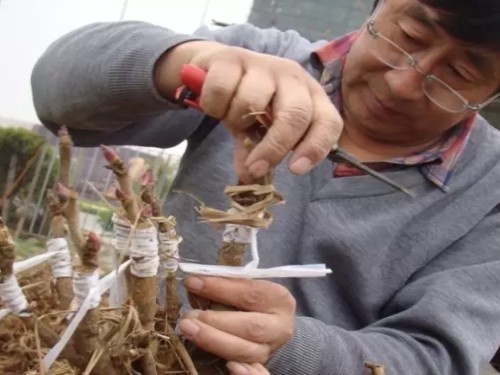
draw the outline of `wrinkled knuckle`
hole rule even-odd
[[[310,141],[309,148],[308,152],[312,158],[312,159],[316,160],[320,160],[324,158],[329,152],[333,145],[333,139],[327,135],[322,136],[313,138]]]
[[[284,124],[295,129],[305,130],[311,122],[312,114],[311,109],[306,106],[296,106],[292,107],[289,107],[281,111],[278,115],[277,119]]]
[[[217,79],[219,80],[214,80],[207,89],[208,89],[210,90],[210,94],[218,99],[226,98],[231,95],[230,85],[228,83],[223,81],[222,79]]]
[[[262,290],[255,288],[250,288],[250,290],[246,291],[242,296],[242,301],[244,305],[249,306],[249,307],[259,305],[262,300],[264,296],[264,294]]]
[[[287,148],[286,141],[286,140],[282,138],[283,137],[278,138],[275,133],[269,131],[266,137],[266,140],[270,149],[272,150],[275,155],[285,155],[293,145],[289,145]]]
[[[264,343],[268,341],[267,334],[268,330],[265,324],[262,319],[257,318],[253,318],[248,322],[247,331],[247,335],[250,340],[254,342],[262,342]]]

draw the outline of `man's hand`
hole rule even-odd
[[[165,58],[159,61],[155,74],[155,81],[160,92],[167,96],[172,92],[172,86],[178,83],[178,78],[173,79],[172,74],[178,74],[181,62],[193,64],[207,71],[207,75],[200,99],[201,108],[209,115],[222,121],[236,139],[235,160],[236,171],[243,182],[249,182],[254,178],[261,177],[280,162],[289,152],[294,151],[289,163],[290,170],[297,174],[304,174],[321,161],[328,153],[339,138],[343,125],[342,119],[319,83],[313,78],[297,63],[290,60],[234,47],[225,46],[214,42],[197,41],[182,44],[166,54]],[[243,143],[249,128],[255,124],[255,118],[245,116],[253,111],[267,111],[271,115],[273,122],[263,140],[249,153]]]
[[[231,375],[270,375],[269,371],[261,364],[253,364],[251,365],[242,363],[232,362],[228,362],[227,365]]]
[[[188,312],[180,323],[180,328],[183,335],[199,347],[224,359],[241,363],[266,363],[272,354],[290,339],[294,331],[295,301],[289,291],[281,285],[265,281],[189,276],[184,281],[184,285],[190,292],[215,302],[236,307],[239,311],[199,311],[195,310]],[[253,372],[257,374],[266,374],[261,372]]]

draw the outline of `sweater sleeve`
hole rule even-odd
[[[492,358],[500,342],[500,295],[498,291],[500,283],[500,252],[498,248],[500,221],[500,209],[496,209],[469,233],[430,262],[408,280],[407,284],[388,301],[376,322],[356,331],[351,331],[335,326],[328,326],[319,321],[304,317],[297,317],[295,334],[291,341],[277,352],[268,364],[271,374],[324,374],[341,375],[364,374],[363,364],[368,361],[385,365],[387,375],[411,374],[416,375],[477,375],[481,373],[480,369]]]
[[[302,38],[295,32],[283,32],[276,30],[264,30],[248,25],[237,25],[213,31],[203,28],[193,35],[180,35],[162,27],[140,22],[96,23],[76,30],[62,37],[51,45],[38,61],[32,72],[32,86],[34,105],[40,119],[49,129],[54,130],[61,125],[68,125],[77,144],[91,146],[101,143],[132,144],[147,146],[170,147],[185,139],[195,131],[203,116],[195,111],[169,111],[178,107],[160,96],[155,88],[153,74],[156,62],[166,51],[182,43],[194,40],[209,39],[259,52],[273,54],[303,62],[307,60],[313,44]],[[182,116],[179,112],[188,112]]]

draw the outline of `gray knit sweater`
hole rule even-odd
[[[500,165],[500,134],[479,118],[466,148],[460,159],[447,194],[423,178],[418,166],[388,173],[389,177],[412,189],[419,196],[414,200],[367,176],[332,178],[332,163],[326,160],[305,177],[291,176],[284,164],[277,169],[276,188],[286,196],[287,205],[274,209],[275,221],[269,230],[258,232],[263,267],[287,264],[325,263],[335,271],[327,278],[281,281],[293,292],[298,304],[295,335],[287,345],[276,353],[268,364],[272,374],[311,374],[364,375],[363,362],[368,361],[385,364],[388,375],[478,374],[479,368],[490,359],[500,341]],[[226,208],[227,202],[222,193],[225,185],[236,182],[231,163],[231,138],[221,125],[209,132],[205,131],[215,121],[192,110],[176,110],[156,93],[152,80],[153,65],[162,53],[178,43],[191,39],[148,24],[129,22],[92,25],[69,34],[51,46],[35,67],[32,79],[35,106],[42,122],[52,129],[61,124],[68,124],[77,144],[91,146],[101,143],[169,147],[187,139],[189,145],[173,188],[192,193],[211,206]],[[212,32],[201,30],[200,36],[296,60],[317,77],[319,73],[310,65],[310,52],[319,46],[302,39],[294,32],[283,33],[276,30],[259,30],[246,24]],[[165,210],[178,218],[180,232],[185,239],[181,249],[183,256],[213,263],[221,235],[198,221],[193,200],[182,194],[170,194]]]

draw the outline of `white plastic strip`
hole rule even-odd
[[[257,268],[259,264],[260,260],[257,244],[257,234],[258,230],[255,228],[251,228],[250,233],[250,242],[251,256],[251,260],[246,266],[245,264],[245,268]]]
[[[100,296],[106,292],[110,287],[113,281],[126,270],[131,261],[129,260],[122,264],[116,272],[111,272],[99,280],[98,284],[91,289],[86,297],[82,302],[78,310],[56,345],[52,347],[43,360],[44,371],[48,371],[60,354],[71,338],[76,329],[87,312],[91,307],[92,301],[95,300],[96,296]]]
[[[49,254],[53,254],[53,257],[49,259],[53,277],[55,278],[72,277],[71,255],[69,249],[67,241],[65,238],[54,238],[47,241],[47,251]]]
[[[132,236],[130,250],[130,257],[132,258],[131,269],[131,273],[136,276],[142,278],[153,277],[157,275],[159,263],[158,246],[158,239],[157,232],[155,227],[151,227],[139,230],[135,230]]]
[[[127,281],[125,273],[121,273],[118,277],[114,279],[110,287],[109,300],[109,307],[115,307],[122,306],[125,302],[128,297]],[[118,268],[119,254],[115,253],[113,256],[113,269]]]
[[[38,255],[28,259],[14,263],[13,267],[14,269],[14,273],[18,273],[24,271],[28,269],[36,266],[48,260],[54,256],[55,256],[55,253],[43,253],[45,254]]]
[[[13,313],[17,315],[27,309],[28,303],[24,294],[22,290],[18,284],[17,278],[13,275],[6,279],[4,283],[0,283],[0,298],[3,304]]]
[[[263,269],[248,267],[238,267],[215,265],[209,265],[190,263],[180,263],[180,268],[183,272],[208,276],[213,276],[237,278],[247,278],[251,279],[270,278],[294,278],[317,277],[323,277],[333,272],[332,270],[327,268],[325,264],[295,265],[289,265]]]

